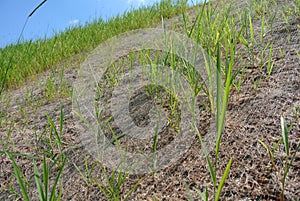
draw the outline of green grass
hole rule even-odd
[[[1,82],[6,76],[6,82],[1,86],[7,89],[21,86],[28,80],[33,79],[40,73],[50,68],[54,68],[64,61],[77,54],[90,52],[92,50],[107,39],[124,32],[140,28],[150,27],[157,24],[161,19],[162,17],[166,19],[180,13],[186,6],[185,2],[175,3],[167,0],[153,6],[130,11],[122,15],[117,16],[111,19],[106,22],[101,19],[96,19],[91,23],[87,23],[86,25],[67,29],[66,31],[57,34],[50,39],[40,39],[36,41],[30,41],[14,45],[8,46],[0,50],[0,78]],[[6,68],[10,68],[9,69],[6,75]]]
[[[259,140],[260,144],[265,148],[269,155],[272,166],[279,176],[279,178],[278,178],[281,183],[281,201],[285,200],[285,195],[286,179],[291,167],[292,166],[295,159],[296,155],[300,149],[300,142],[296,145],[294,149],[292,150],[290,146],[289,141],[288,133],[296,122],[292,122],[290,126],[288,127],[285,119],[282,115],[280,118],[282,134],[281,138],[279,139],[277,143],[272,146],[271,148],[266,144],[263,141]],[[274,154],[277,149],[279,149],[280,145],[283,141],[284,148],[283,148],[286,155],[283,167],[283,171],[280,171],[278,167],[276,166],[275,162],[276,158]],[[290,153],[293,151],[293,154]]]
[[[32,178],[34,178],[35,183],[38,194],[39,200],[44,201],[57,201],[61,199],[62,193],[62,176],[67,159],[67,154],[63,153],[62,146],[64,143],[62,139],[63,119],[63,113],[61,107],[59,130],[57,130],[54,124],[52,119],[48,117],[48,122],[49,132],[47,138],[45,135],[47,134],[47,130],[45,129],[40,136],[36,136],[35,132],[36,149],[36,153],[30,154],[22,154],[15,152],[10,152],[5,150],[0,152],[0,154],[6,154],[12,163],[14,171],[14,176],[19,184],[20,190],[20,194],[14,186],[10,186],[10,191],[15,195],[16,199],[22,199],[26,201],[30,201],[31,199],[33,189],[32,182]],[[24,174],[22,169],[17,163],[16,157],[26,159],[30,159],[33,166],[33,175],[29,177]],[[46,146],[43,148],[39,147],[43,142]],[[41,164],[41,170],[39,170],[39,165],[37,164]]]
[[[50,39],[31,41],[9,46],[0,50],[0,79],[5,81],[0,87],[8,90],[22,86],[27,80],[35,80],[40,73],[50,69],[51,73],[45,81],[43,92],[44,98],[52,101],[59,97],[69,97],[72,93],[64,79],[64,72],[68,66],[63,63],[75,58],[79,64],[97,46],[108,39],[121,33],[136,29],[154,26],[161,21],[176,15],[182,16],[182,31],[189,37],[195,40],[205,51],[214,64],[206,63],[207,82],[199,81],[199,75],[193,71],[192,65],[172,54],[156,54],[153,62],[150,51],[131,52],[128,59],[122,59],[112,65],[105,71],[103,87],[97,88],[99,99],[107,90],[115,88],[123,74],[123,66],[131,66],[137,59],[143,66],[148,64],[152,66],[161,63],[183,74],[184,78],[191,84],[194,97],[205,94],[209,101],[207,109],[216,119],[216,138],[213,152],[214,158],[206,149],[206,144],[196,124],[192,125],[196,132],[202,145],[209,173],[212,189],[207,185],[203,193],[197,188],[192,189],[204,200],[208,200],[211,196],[216,201],[222,196],[222,191],[235,159],[231,157],[221,173],[219,152],[221,148],[223,131],[226,121],[226,112],[231,88],[234,87],[239,90],[243,82],[244,66],[237,67],[235,63],[243,61],[243,57],[237,50],[238,45],[242,46],[254,61],[254,48],[260,47],[260,64],[256,67],[261,71],[266,68],[265,78],[271,76],[274,64],[273,57],[273,43],[265,43],[264,39],[267,29],[271,30],[275,16],[268,8],[268,0],[254,0],[252,5],[254,12],[245,9],[235,15],[230,14],[236,5],[224,5],[221,9],[213,6],[210,2],[196,10],[196,20],[192,21],[186,13],[187,5],[183,2],[174,3],[168,0],[150,7],[132,11],[116,17],[106,22],[100,19],[86,25],[68,29]],[[9,189],[15,197],[30,201],[32,186],[30,182],[33,177],[40,200],[60,200],[63,193],[61,185],[64,167],[67,161],[66,147],[71,146],[63,141],[64,114],[61,106],[59,121],[59,125],[55,125],[54,120],[47,115],[48,124],[41,134],[34,133],[34,139],[36,146],[34,155],[26,155],[9,151],[15,142],[11,142],[10,138],[13,134],[11,128],[5,137],[0,136],[0,142],[4,150],[0,150],[0,154],[6,154],[13,166],[15,179],[19,185],[19,189],[13,186]],[[76,169],[81,176],[87,189],[96,185],[108,200],[127,200],[136,189],[142,180],[133,185],[127,194],[122,193],[123,185],[128,178],[129,174],[123,171],[121,162],[118,168],[109,172],[103,165],[96,162],[90,164],[85,156],[82,169],[74,163]],[[167,118],[173,129],[178,130],[180,117],[179,106],[180,102],[176,92],[166,88],[160,89],[154,86],[150,86],[146,90],[148,97],[156,96],[155,102],[164,105],[169,105],[170,114]],[[270,155],[270,159],[276,171],[274,152],[283,140],[286,157],[283,174],[281,179],[282,189],[282,199],[284,199],[285,183],[287,175],[291,167],[300,146],[299,143],[292,155],[288,139],[288,130],[285,119],[281,116],[282,139],[271,148],[263,142],[259,141]],[[102,117],[103,108],[96,108],[101,128],[108,128],[112,131],[113,141],[122,152],[121,141],[125,134],[117,137],[110,124],[112,117]],[[29,158],[33,169],[33,175],[28,179],[18,164],[17,157]],[[287,24],[290,15],[299,13],[299,0],[296,0],[292,11],[288,9],[282,10],[282,14]],[[157,131],[152,141],[153,163],[155,169],[155,156],[159,143]],[[92,177],[95,168],[100,168],[105,181]],[[261,18],[261,26],[257,34],[254,28],[253,21]],[[19,108],[23,118],[27,117],[26,104]],[[29,104],[35,99],[29,91],[25,98]],[[150,74],[154,79],[159,76],[157,69],[152,68]],[[168,98],[162,102],[162,92],[170,93]],[[254,89],[260,84],[260,80],[253,81]],[[5,115],[0,110],[0,126]],[[190,195],[188,200],[194,200]],[[49,172],[54,169],[57,173]],[[216,89],[211,87],[216,85]],[[239,74],[240,78],[236,79]]]

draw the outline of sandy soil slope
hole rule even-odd
[[[289,133],[290,145],[294,148],[300,141],[300,59],[299,55],[300,49],[300,16],[293,15],[287,24],[280,14],[281,5],[286,2],[278,1],[278,5],[271,8],[279,11],[274,21],[273,30],[267,29],[263,39],[265,44],[269,41],[273,43],[273,53],[272,60],[275,64],[269,78],[263,68],[259,69],[261,47],[253,47],[254,57],[250,56],[241,46],[239,50],[244,56],[244,63],[237,63],[236,67],[244,64],[243,80],[239,91],[233,88],[230,95],[226,118],[226,123],[220,151],[220,170],[224,170],[230,158],[235,159],[222,193],[222,200],[279,200],[281,189],[280,175],[273,168],[267,152],[258,140],[262,141],[269,145],[278,141],[281,136],[280,115],[284,114],[288,124],[295,123]],[[41,134],[44,129],[49,130],[47,116],[48,114],[59,125],[60,106],[62,106],[64,116],[63,139],[67,144],[63,146],[64,152],[68,154],[68,159],[63,176],[63,200],[105,200],[104,196],[96,185],[87,186],[73,164],[84,170],[84,155],[91,164],[95,159],[86,152],[80,141],[79,128],[72,114],[72,102],[71,97],[50,100],[44,98],[45,91],[43,90],[50,72],[47,72],[39,78],[39,84],[29,83],[23,87],[5,94],[1,104],[1,110],[4,115],[0,129],[0,150],[6,148],[10,151],[33,154],[40,153],[35,147],[36,143],[34,133]],[[197,139],[180,160],[153,175],[129,176],[122,188],[125,193],[140,179],[144,178],[129,200],[154,200],[154,196],[159,200],[187,200],[187,194],[189,193],[198,200],[194,187],[204,191],[205,184],[212,190],[209,173],[204,159],[200,158],[201,146]],[[16,181],[13,177],[13,167],[7,155],[0,155],[0,200],[11,200],[14,196],[8,197],[11,193],[7,189],[10,185],[17,186]],[[300,153],[297,153],[294,163],[287,178],[285,200],[295,200],[300,197]],[[71,67],[65,70],[64,77],[69,88],[77,77],[77,72],[79,64],[75,55]],[[30,159],[19,157],[16,160],[26,175],[30,177],[33,172],[33,167]],[[275,152],[277,169],[282,173],[285,158],[283,145]],[[168,21],[169,26],[173,25],[179,32],[182,25],[181,15]],[[254,19],[253,25],[255,29],[256,37],[259,41],[261,19]],[[96,178],[104,179],[98,166],[91,175]],[[195,20],[195,11],[189,11],[190,18]],[[7,132],[11,129],[11,134],[8,141],[6,141]],[[46,148],[47,144],[40,143],[39,148]],[[34,189],[31,195],[36,198],[37,193]],[[240,7],[246,6],[246,2],[240,3]],[[31,186],[35,186],[33,178]],[[190,188],[188,193],[186,186]]]

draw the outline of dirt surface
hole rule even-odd
[[[272,31],[267,28],[263,37],[264,45],[268,42],[273,42],[273,57],[274,65],[272,73],[267,77],[266,66],[261,67],[262,60],[267,59],[269,54],[260,59],[261,47],[253,47],[253,57],[240,45],[238,50],[245,60],[236,63],[236,69],[244,65],[243,73],[238,75],[236,79],[242,78],[239,90],[233,87],[230,94],[225,127],[221,143],[218,180],[220,179],[229,159],[233,157],[234,161],[222,192],[222,200],[280,200],[281,188],[281,180],[285,158],[284,148],[282,143],[275,153],[275,164],[278,171],[273,167],[268,153],[258,140],[261,140],[270,146],[278,142],[281,136],[280,115],[284,115],[289,126],[294,123],[289,132],[290,147],[295,148],[300,141],[300,59],[299,55],[300,49],[300,17],[293,14],[287,23],[280,13],[281,5],[288,5],[283,1],[278,1],[277,6],[270,4],[270,9],[278,10],[278,14],[274,19]],[[55,125],[59,125],[60,108],[62,105],[64,117],[63,140],[67,144],[62,147],[68,157],[63,176],[63,195],[62,200],[106,200],[96,184],[87,185],[73,164],[75,164],[83,171],[85,156],[91,168],[95,160],[90,154],[86,152],[80,140],[79,126],[72,115],[72,102],[71,97],[60,97],[52,99],[44,99],[46,80],[52,72],[46,72],[36,82],[28,83],[23,87],[5,94],[1,103],[2,123],[0,129],[0,150],[30,154],[41,154],[42,148],[49,149],[49,143],[37,143],[35,136],[40,135],[45,131],[49,133],[47,114],[54,120]],[[142,179],[140,184],[128,200],[185,200],[190,194],[196,201],[200,199],[194,189],[204,190],[207,185],[212,196],[212,185],[206,162],[201,155],[201,144],[196,139],[191,147],[180,160],[154,174],[144,175],[130,175],[121,188],[124,195],[133,187],[135,183]],[[8,189],[13,185],[18,193],[19,191],[13,171],[12,163],[6,155],[0,154],[0,200],[12,200],[17,197]],[[295,200],[300,197],[300,153],[297,154],[286,180],[285,200]],[[26,176],[31,179],[31,192],[30,196],[37,200],[37,193],[34,180],[31,176],[33,172],[32,160],[16,156],[16,160]],[[64,73],[65,84],[70,88],[77,76],[77,71],[80,64],[74,59]],[[99,164],[90,176],[106,183]],[[182,20],[181,16],[170,19],[167,28],[173,26],[180,30]],[[254,19],[253,25],[255,32],[256,39],[259,40],[261,27],[261,19]],[[203,132],[208,128],[203,115]],[[237,7],[243,7],[247,5],[246,1],[242,3],[236,3]],[[189,14],[191,19],[195,19],[195,12],[191,10]],[[53,178],[58,170],[52,166]],[[45,135],[44,140],[51,139]],[[222,6],[221,2],[216,6]],[[10,133],[8,139],[6,133]],[[214,156],[212,151],[210,156]]]

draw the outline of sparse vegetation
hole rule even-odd
[[[153,158],[153,167],[149,167],[150,179],[145,175],[131,179],[130,174],[123,171],[122,163],[118,164],[118,169],[110,170],[97,161],[89,159],[85,153],[79,152],[83,155],[82,161],[72,161],[70,152],[76,149],[80,143],[74,139],[79,135],[65,137],[68,115],[64,114],[62,104],[59,104],[59,115],[45,113],[44,117],[47,124],[34,126],[34,132],[26,135],[26,125],[32,123],[32,119],[27,119],[31,110],[39,114],[39,108],[46,102],[59,102],[63,99],[69,99],[74,91],[65,74],[75,63],[80,64],[96,46],[112,37],[130,30],[155,26],[160,22],[175,16],[181,20],[179,26],[171,26],[176,31],[183,33],[204,49],[207,56],[216,65],[212,66],[207,62],[205,67],[208,80],[201,80],[199,74],[195,73],[192,66],[177,55],[148,50],[128,53],[127,57],[121,58],[107,68],[102,80],[97,87],[97,99],[103,99],[106,108],[95,108],[100,128],[111,134],[111,145],[117,146],[121,154],[123,147],[122,143],[126,136],[117,132],[114,127],[112,115],[106,111],[112,89],[117,86],[127,66],[130,70],[134,62],[144,65],[154,66],[161,63],[183,74],[184,78],[191,84],[194,96],[205,96],[207,100],[204,110],[216,119],[214,150],[206,149],[205,135],[197,123],[192,125],[205,156],[206,170],[210,178],[203,181],[200,177],[190,178],[190,184],[185,184],[188,200],[220,200],[237,193],[229,190],[223,192],[231,173],[241,165],[238,160],[245,160],[245,169],[249,160],[259,164],[250,155],[244,156],[242,152],[238,158],[230,151],[231,147],[222,145],[225,136],[234,131],[238,124],[230,125],[227,121],[227,111],[232,108],[230,95],[242,93],[247,82],[252,84],[246,86],[253,89],[249,99],[243,98],[240,102],[255,98],[260,91],[260,86],[272,81],[272,75],[277,70],[276,61],[288,57],[284,47],[278,48],[275,41],[266,37],[276,29],[276,20],[280,19],[287,27],[287,45],[291,45],[292,36],[290,31],[291,21],[300,18],[300,1],[296,0],[290,5],[285,5],[280,12],[272,10],[271,4],[276,7],[280,2],[273,0],[251,0],[241,8],[239,4],[230,3],[206,2],[199,6],[189,8],[185,1],[174,2],[167,0],[150,7],[134,10],[113,18],[107,22],[99,19],[84,26],[71,28],[47,40],[28,41],[0,49],[0,89],[1,104],[0,117],[0,151],[0,159],[10,168],[6,183],[0,186],[0,191],[7,195],[7,199],[14,200],[22,199],[27,201],[32,199],[47,200],[66,200],[70,193],[65,195],[64,180],[71,176],[66,174],[74,169],[86,191],[85,196],[93,200],[92,192],[99,190],[102,196],[109,200],[131,200],[145,180],[155,181],[157,172],[152,171],[155,167],[155,158]],[[271,194],[276,194],[271,199],[287,200],[298,197],[300,192],[290,192],[287,199],[288,174],[300,168],[295,166],[300,148],[299,135],[291,128],[299,126],[299,106],[296,105],[292,115],[295,119],[288,128],[285,118],[281,115],[281,133],[280,138],[268,143],[262,139],[256,139],[268,153],[261,153],[272,164],[267,168],[275,170],[280,186],[281,193],[266,190]],[[150,85],[143,91],[149,100],[154,98],[154,104],[161,105],[169,112],[167,119],[170,132],[178,133],[180,124],[180,99],[173,91],[160,87]],[[4,107],[10,108],[11,102],[9,92],[22,87],[29,80],[35,80],[40,90],[39,96],[28,88],[23,96],[22,103],[17,105],[17,112],[10,115]],[[158,132],[156,132],[149,150],[155,154],[163,145],[159,140]],[[233,176],[236,181],[242,181],[241,177],[250,169],[246,169],[241,172],[236,171]],[[242,196],[250,196],[254,199],[265,199],[264,195],[255,195],[245,192]],[[159,200],[159,194],[144,195],[146,200]],[[157,69],[152,68],[151,77],[159,76]],[[22,138],[25,149],[19,150],[18,144]],[[43,72],[48,73],[45,79],[39,82],[39,78]],[[266,179],[260,180],[256,183],[270,182],[271,175]],[[242,132],[253,132],[252,124]],[[300,59],[299,52],[296,48],[293,53]],[[24,133],[14,133],[20,126]],[[142,148],[138,148],[134,151],[147,152]],[[290,142],[292,136],[294,140],[292,146]],[[277,131],[270,129],[272,135]],[[250,77],[249,72],[256,74]],[[211,87],[216,85],[216,91]],[[51,109],[57,110],[57,105]],[[125,184],[130,179],[130,185]],[[274,99],[279,98],[275,93]],[[71,128],[68,132],[75,132]],[[243,137],[235,136],[239,140]],[[259,149],[254,142],[255,149]],[[153,188],[160,185],[156,183]],[[296,94],[299,89],[294,89]],[[235,144],[234,139],[230,143]],[[279,156],[284,153],[284,157]]]

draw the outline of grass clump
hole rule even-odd
[[[15,187],[11,185],[9,189],[17,199],[21,199],[28,201],[32,199],[33,185],[30,184],[35,183],[31,180],[34,178],[39,200],[44,201],[52,201],[61,200],[62,194],[62,177],[64,168],[67,161],[67,154],[63,152],[62,146],[67,144],[63,140],[62,132],[63,128],[63,115],[62,108],[61,106],[59,126],[58,130],[52,119],[48,116],[48,124],[46,129],[38,136],[35,132],[36,154],[24,154],[15,152],[11,152],[6,150],[0,150],[0,154],[5,154],[10,160],[12,164],[14,171],[14,176],[16,179],[19,186],[20,191],[15,189]],[[33,165],[33,173],[30,175],[24,174],[23,168],[20,164],[19,166],[17,160],[30,160]],[[47,128],[49,128],[49,134],[47,137]],[[42,149],[41,144],[43,147]]]

